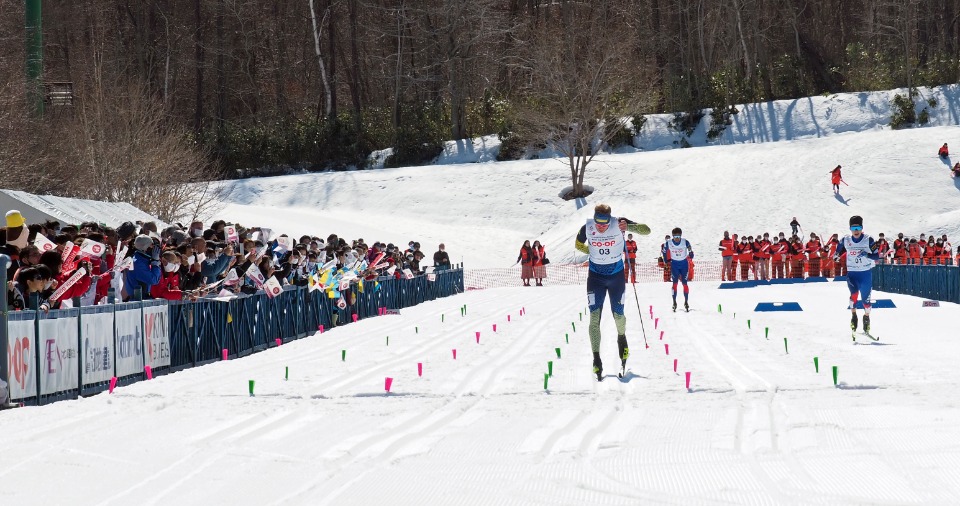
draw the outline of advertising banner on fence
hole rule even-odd
[[[36,377],[35,342],[34,320],[27,321],[8,321],[8,333],[7,354],[9,377],[9,396],[11,400],[20,399],[35,396],[37,392]]]
[[[168,305],[144,307],[144,330],[146,339],[147,365],[156,368],[171,365],[170,358],[170,339],[168,313]]]
[[[143,339],[140,308],[115,312],[115,323],[117,336],[116,371],[116,376],[120,377],[143,372],[144,366]]]
[[[114,375],[114,349],[113,314],[109,313],[81,314],[82,350],[83,371],[82,380],[84,385],[100,382],[109,381]]]
[[[78,338],[77,317],[43,320],[39,320],[39,332],[38,341],[40,348],[40,394],[47,394],[76,389],[78,381]]]

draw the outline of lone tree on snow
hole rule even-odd
[[[564,155],[570,170],[572,190],[565,198],[583,197],[586,168],[611,139],[629,127],[629,118],[641,110],[650,95],[647,84],[655,81],[648,76],[636,75],[637,70],[628,64],[630,53],[637,51],[630,43],[637,38],[617,28],[612,18],[620,15],[609,1],[579,3],[563,2],[557,4],[543,21],[545,25],[531,31],[528,42],[533,57],[520,65],[521,70],[527,73],[525,99],[517,109],[514,124],[530,138],[544,141]]]

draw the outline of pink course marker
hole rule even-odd
[[[318,328],[319,333],[321,333],[321,335],[324,331],[324,325],[319,325]]]
[[[418,376],[422,377],[422,363],[418,363],[417,365],[418,371]]]
[[[355,324],[358,320],[358,314],[354,313],[353,315],[352,313],[352,319]]]
[[[664,331],[660,331],[660,340],[663,340]]]
[[[669,344],[665,343],[664,345],[665,347],[665,351],[666,355],[669,355]]]
[[[511,320],[511,316],[509,313],[507,316],[507,321],[510,322]]]
[[[456,360],[457,356],[457,351],[456,349],[452,349],[452,355],[454,360]]]
[[[673,362],[673,370],[676,374],[677,370],[678,360],[676,359],[674,359]]]
[[[153,379],[152,370],[151,366],[147,365],[143,367],[146,375],[147,380],[151,380]]]
[[[222,349],[222,360],[226,361],[227,359],[228,361],[228,350],[226,349]]]
[[[690,386],[691,372],[685,372],[685,375],[686,387],[689,391],[690,390]]]
[[[117,382],[117,377],[113,377],[110,379],[109,388],[109,392],[111,395],[116,386]]]
[[[496,332],[497,326],[496,324],[492,324],[492,328],[493,332]]]
[[[659,328],[658,327],[659,318],[655,318],[655,329]]]
[[[649,307],[649,313],[651,318],[653,318],[653,307],[651,304]]]
[[[477,332],[475,338],[476,336],[476,343],[479,344],[480,338],[480,334],[481,333]]]
[[[281,346],[282,344],[282,340],[281,338],[277,338],[275,339],[275,343],[277,346]]]
[[[389,393],[391,389],[393,380],[394,379],[390,377],[386,377],[385,380],[385,391]]]

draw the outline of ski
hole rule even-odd
[[[618,374],[618,378],[622,380],[628,378],[628,376],[632,374],[631,370],[625,367],[625,366],[626,365],[622,366],[620,371]]]
[[[865,330],[862,334],[874,341],[877,342],[881,339],[877,336],[875,336],[870,333],[866,331]]]

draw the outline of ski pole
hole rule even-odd
[[[645,348],[649,348],[645,334],[645,330],[643,322],[642,311],[640,308],[638,297],[635,284],[631,284],[633,285],[633,290],[635,294],[635,300],[637,304],[639,317],[641,324],[642,333],[645,344]]]
[[[848,183],[845,183],[847,182],[841,179],[840,181],[844,183],[845,185],[850,186]]]

